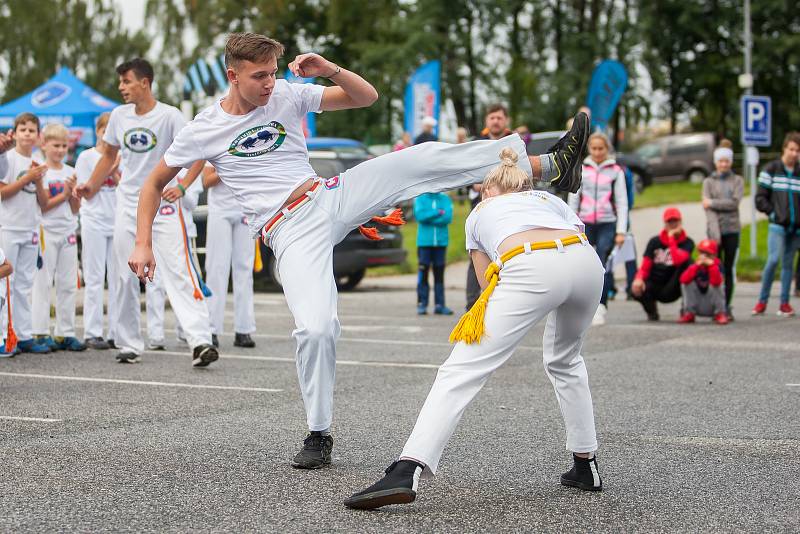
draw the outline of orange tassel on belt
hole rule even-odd
[[[17,345],[18,340],[13,327],[10,285],[9,277],[6,277],[7,289],[7,306],[8,318],[7,335],[5,347],[5,352],[9,353],[14,351]]]
[[[401,209],[397,208],[392,213],[387,216],[380,216],[372,217],[370,221],[389,226],[400,226],[406,223],[405,222]],[[359,232],[366,238],[370,240],[381,240],[383,239],[376,228],[362,225],[358,227]]]

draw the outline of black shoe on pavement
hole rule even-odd
[[[580,111],[574,118],[572,126],[568,132],[554,145],[549,149],[548,153],[554,153],[554,162],[559,174],[549,182],[558,190],[576,193],[580,187],[582,180],[582,163],[586,149],[587,142],[590,130],[590,122],[586,113]]]
[[[404,504],[413,502],[416,497],[418,481],[423,469],[421,464],[408,460],[400,460],[392,463],[385,471],[386,475],[380,480],[366,489],[353,495],[344,501],[344,505],[350,508],[369,510],[392,504]]]
[[[205,367],[215,361],[219,358],[219,354],[216,348],[210,344],[201,344],[193,349],[193,356],[192,365],[195,367]]]
[[[111,348],[111,345],[105,340],[101,337],[92,337],[85,339],[85,344],[89,349],[98,350],[107,350]]]
[[[562,485],[573,487],[588,491],[602,491],[602,481],[597,466],[596,458],[587,459],[578,457],[573,454],[574,464],[571,470],[561,475],[560,481]]]
[[[212,334],[212,344],[215,348],[219,348],[219,342],[217,334]]]
[[[116,357],[117,362],[126,364],[129,363],[138,363],[139,355],[135,353],[123,351],[119,353]]]
[[[303,447],[293,459],[292,466],[301,469],[318,469],[331,464],[331,454],[333,446],[333,437],[329,434],[323,434],[318,431],[311,431],[308,436],[304,439]]]
[[[235,333],[234,346],[242,347],[247,348],[253,348],[256,346],[250,335],[250,334]]]
[[[110,338],[105,341],[108,343],[110,349],[117,349],[118,347],[116,346],[113,338]]]

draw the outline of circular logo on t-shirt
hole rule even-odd
[[[156,135],[149,129],[142,127],[137,127],[129,130],[124,133],[124,146],[133,152],[140,153],[145,153],[155,148],[157,141]]]
[[[275,121],[272,121],[265,125],[256,126],[247,130],[236,137],[231,144],[228,150],[229,154],[239,157],[255,157],[276,150],[283,142],[286,136],[286,131],[283,125]]]
[[[28,182],[23,186],[22,190],[23,192],[35,194],[36,192],[36,186],[35,182]],[[24,170],[17,175],[17,181],[23,177],[28,171]]]

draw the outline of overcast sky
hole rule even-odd
[[[122,21],[126,28],[134,31],[142,29],[144,25],[144,13],[146,0],[113,0],[120,10],[122,14]]]

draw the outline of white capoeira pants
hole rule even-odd
[[[156,273],[152,282],[146,283],[146,327],[148,340],[152,343],[163,343],[165,340],[164,325],[166,294],[162,278],[156,268]]]
[[[368,160],[345,172],[339,177],[323,181],[313,194],[312,200],[290,214],[290,218],[281,223],[272,234],[269,245],[275,253],[285,296],[296,325],[293,335],[297,343],[296,366],[310,430],[327,430],[332,423],[336,352],[335,344],[341,332],[337,314],[337,292],[332,267],[333,247],[353,229],[401,202],[428,192],[442,192],[482,181],[489,170],[500,164],[499,155],[503,148],[510,147],[519,155],[519,165],[529,175],[533,174],[524,143],[517,134],[495,141],[476,141],[457,145],[434,142],[425,143]]]
[[[82,248],[81,263],[83,271],[84,285],[84,299],[83,308],[84,334],[85,338],[103,337],[104,291],[106,278],[108,283],[107,316],[107,339],[115,339],[116,307],[115,296],[117,276],[117,262],[114,255],[113,244],[113,234],[84,223],[81,228]]]
[[[75,233],[61,234],[50,232],[44,229],[44,266],[35,276],[32,293],[32,331],[34,335],[50,335],[51,289],[55,282],[56,294],[56,322],[54,334],[57,337],[75,337],[75,324],[78,266],[77,241]]]
[[[234,333],[250,334],[256,331],[253,296],[253,266],[255,251],[255,243],[249,235],[248,228],[241,214],[233,213],[222,213],[211,210],[208,215],[206,239],[206,255],[205,260],[206,282],[212,293],[207,302],[211,319],[213,333],[219,335],[224,333],[224,316],[229,277],[232,270],[234,312]]]
[[[23,341],[32,339],[31,296],[33,283],[37,268],[37,260],[39,248],[39,230],[19,231],[3,229],[0,233],[2,247],[8,261],[13,267],[14,271],[9,278],[11,293],[12,317],[15,333],[19,340]],[[2,314],[4,337],[7,333],[8,313],[4,306]]]
[[[177,210],[164,206],[156,215],[153,225],[153,250],[156,261],[156,273],[161,276],[172,308],[184,330],[190,347],[211,343],[211,338],[208,311],[204,300],[194,300],[193,287],[186,268],[185,252],[181,227]],[[140,328],[141,324],[139,293],[139,281],[127,264],[135,244],[136,214],[118,208],[114,233],[114,250],[118,265],[118,282],[116,294],[118,313],[115,343],[122,351],[140,354],[145,348]]]
[[[547,316],[543,340],[543,360],[546,373],[552,383],[565,425],[567,450],[580,453],[592,452],[597,449],[592,403],[586,368],[581,352],[584,337],[593,317],[602,292],[604,269],[595,251],[585,243],[564,247],[563,252],[553,249],[535,251],[517,256],[507,261],[500,273],[500,280],[489,300],[485,316],[485,337],[477,344],[458,343],[440,369],[411,434],[400,457],[415,459],[427,466],[422,476],[435,474],[442,453],[466,408],[496,369],[506,362],[531,328]]]

